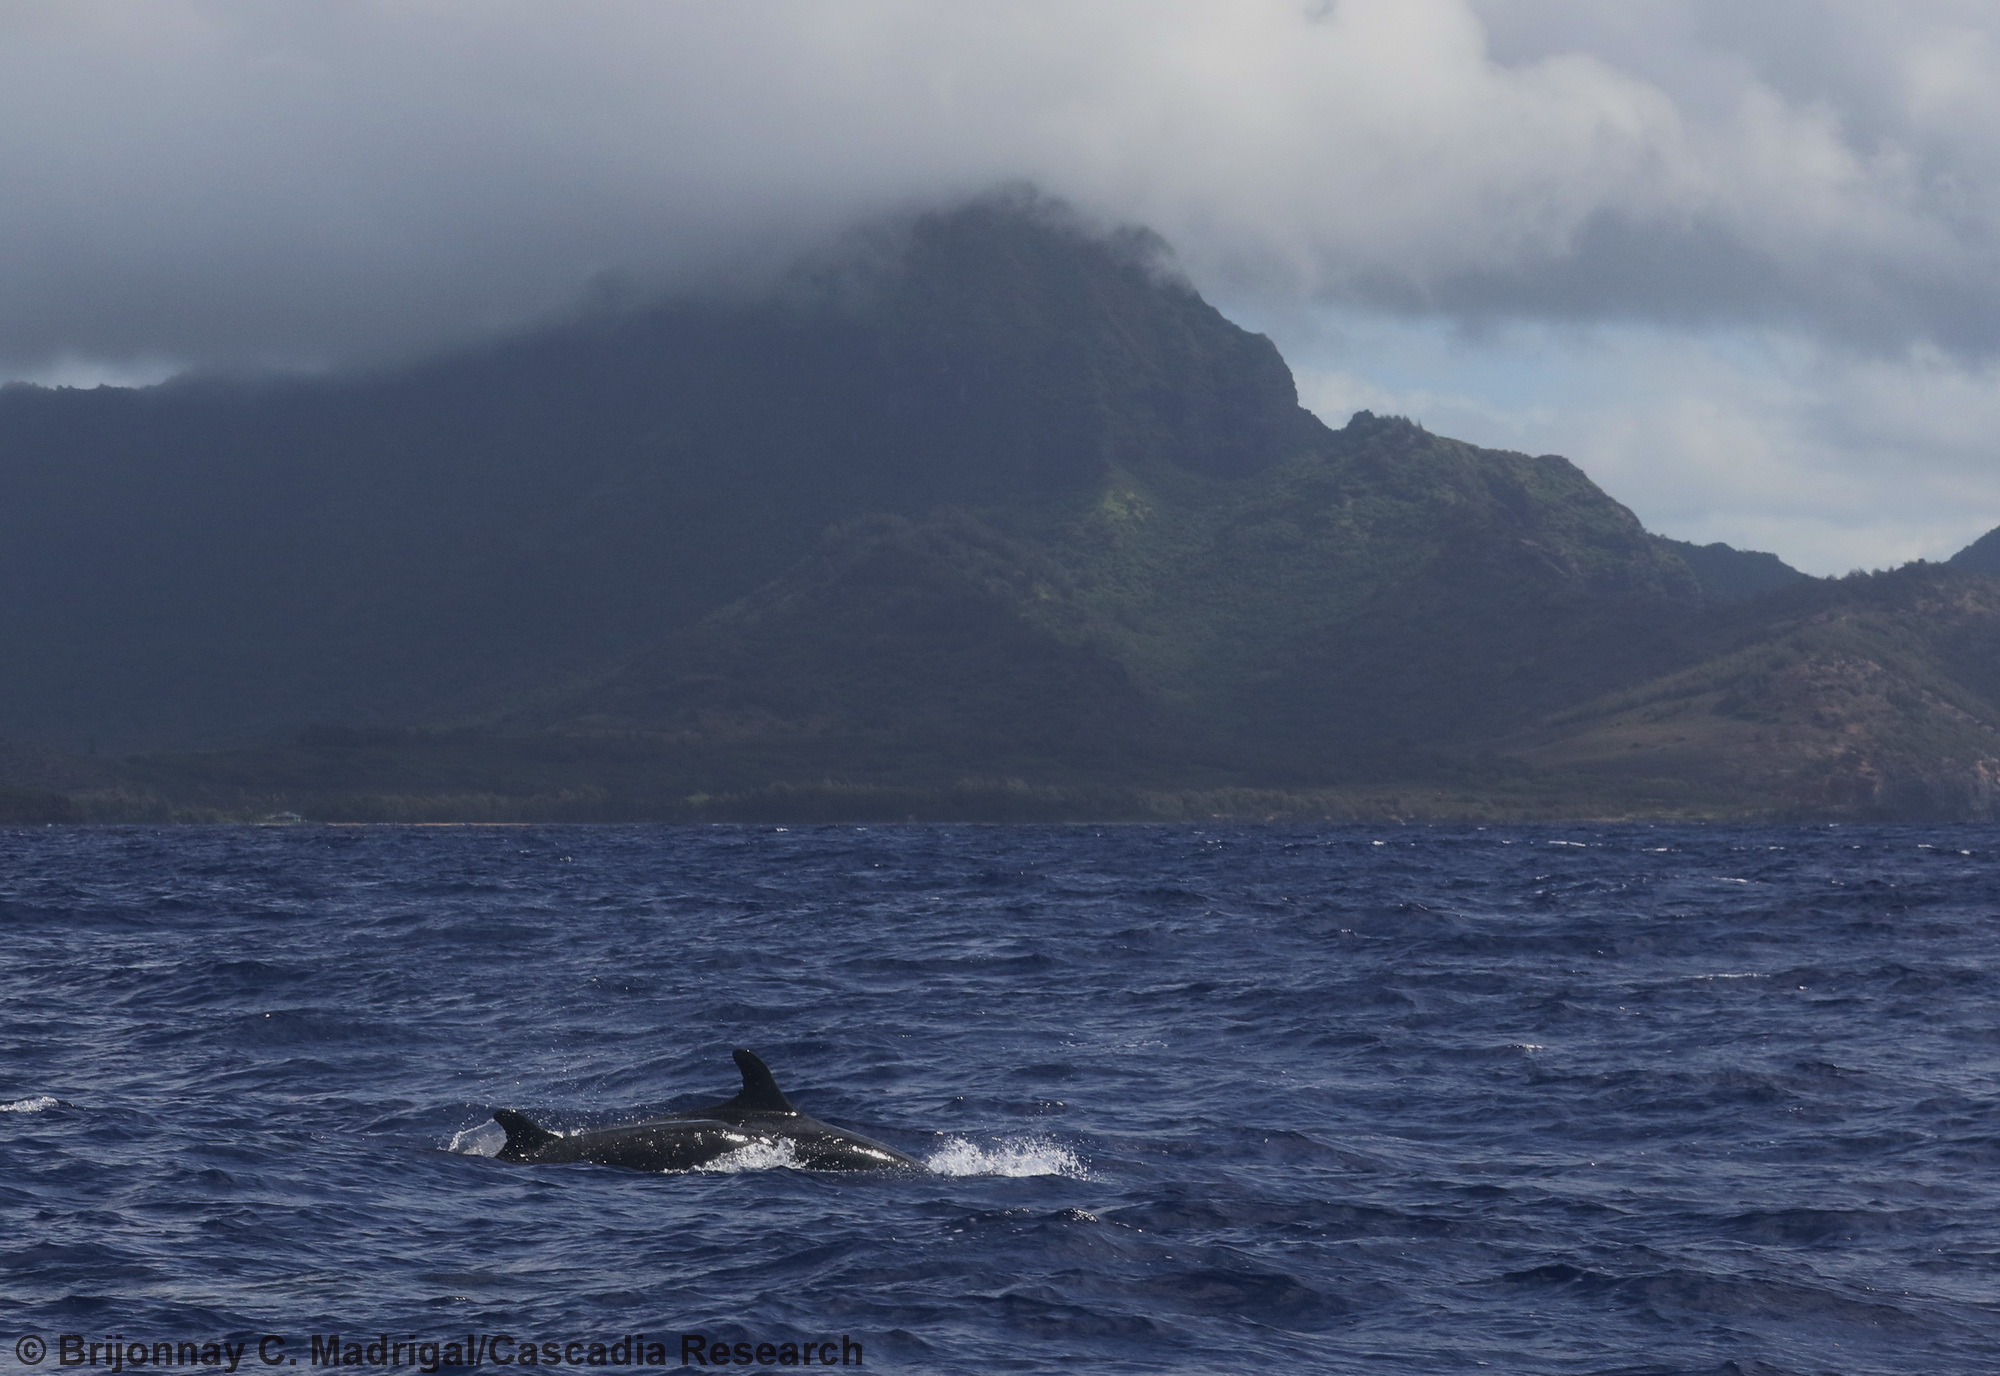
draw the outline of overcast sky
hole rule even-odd
[[[1151,224],[1213,300],[1284,347],[1308,403],[1335,424],[1365,405],[1483,444],[1567,454],[1662,533],[1773,550],[1814,573],[1946,555],[2000,519],[2000,4],[1963,0],[425,0],[0,0],[0,375],[48,381],[148,380],[189,365],[311,366],[416,353],[559,311],[607,276],[654,287],[748,274],[860,218],[1027,178],[1103,217]]]

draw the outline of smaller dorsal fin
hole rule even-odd
[[[768,1066],[750,1050],[738,1048],[733,1053],[733,1058],[743,1077],[743,1086],[740,1092],[723,1107],[740,1113],[773,1113],[794,1114],[798,1111],[778,1086]]]
[[[506,1132],[507,1140],[496,1154],[501,1160],[516,1161],[525,1160],[548,1143],[557,1140],[559,1135],[540,1126],[518,1111],[500,1108],[494,1112],[494,1118]]]

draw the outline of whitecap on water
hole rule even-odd
[[[59,1106],[61,1101],[54,1097],[41,1095],[0,1104],[0,1112],[17,1112],[28,1113],[45,1111]]]
[[[1084,1163],[1073,1149],[1046,1137],[1008,1139],[982,1146],[960,1136],[948,1139],[923,1161],[932,1173],[950,1176],[995,1176],[1020,1177],[1052,1175],[1078,1179],[1087,1179]]]

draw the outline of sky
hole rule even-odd
[[[1437,432],[1496,447],[1565,454],[1660,533],[1772,551],[1814,574],[1944,557],[2000,521],[2000,4],[1984,0],[697,0],[0,0],[0,376],[56,384],[140,384],[189,368],[324,368],[410,357],[547,319],[589,296],[746,283],[847,226],[1027,180],[1107,222],[1151,225],[1210,300],[1284,349],[1306,404],[1337,425],[1356,408],[1408,415]]]

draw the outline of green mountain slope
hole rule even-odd
[[[1803,579],[1771,557],[1656,538],[1565,459],[1485,450],[1364,412],[1336,431],[1305,412],[1271,343],[1230,325],[1171,272],[1156,240],[1090,231],[1056,207],[1022,195],[988,199],[840,245],[758,300],[684,303],[572,322],[453,358],[369,377],[183,384],[139,392],[0,392],[0,733],[163,753],[63,764],[75,807],[92,816],[544,817],[1406,815],[1984,815],[2000,657],[1990,579],[1936,567],[1839,582]]]
[[[937,783],[967,772],[1033,775],[1070,780],[1143,770],[1151,758],[1179,759],[1180,733],[1114,656],[1093,641],[1056,634],[1037,613],[1043,600],[1067,590],[1064,574],[1037,551],[961,513],[942,513],[921,525],[893,515],[867,518],[832,530],[815,553],[775,582],[643,654],[605,680],[508,717],[508,729],[551,729],[573,736],[641,733],[657,745],[726,752],[729,774],[709,780],[713,787],[755,785],[771,777],[836,775],[865,782]]]
[[[818,556],[599,681],[540,701],[505,721],[507,729],[637,732],[690,743],[729,736],[772,766],[788,751],[794,768],[909,779],[920,760],[932,784],[965,772],[1159,779],[1190,770],[1265,782],[1371,778],[1392,774],[1415,753],[1456,746],[1644,669],[1643,642],[1700,606],[1689,572],[1566,461],[1484,451],[1367,414],[1258,474],[1224,479],[1158,460],[1114,464],[1097,488],[1052,501],[940,511],[921,523],[877,522],[837,532]]]
[[[0,733],[122,748],[242,743],[319,718],[409,723],[478,710],[566,675],[597,672],[780,574],[831,524],[876,512],[920,515],[939,503],[1031,503],[1094,489],[1115,463],[1149,461],[1220,473],[1253,473],[1295,447],[1312,419],[1297,407],[1288,372],[1268,341],[1235,328],[1161,266],[1159,245],[1141,235],[1087,235],[1056,207],[1004,196],[884,232],[805,268],[767,299],[684,303],[572,323],[456,357],[379,375],[257,382],[197,380],[138,391],[0,388]]]

